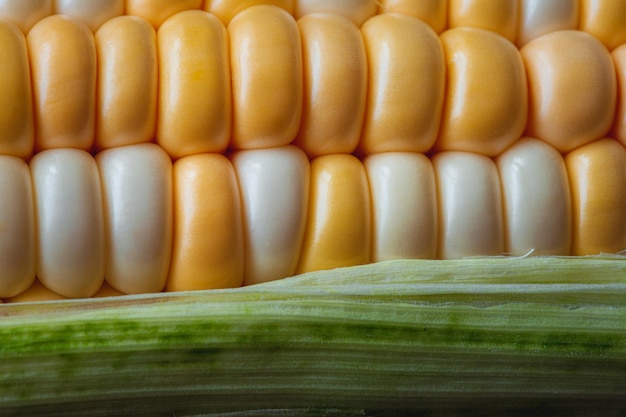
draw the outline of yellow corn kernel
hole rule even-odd
[[[496,256],[504,253],[504,230],[500,181],[497,168],[493,160],[483,155],[467,152],[450,152],[437,153],[432,159],[437,184],[439,219],[438,258],[443,259],[453,259],[471,256]]]
[[[424,154],[414,153],[386,152],[368,156],[363,161],[368,177],[372,206],[372,247],[371,262],[377,262],[392,259],[435,259],[437,254],[438,216],[434,171],[430,161]]]
[[[157,30],[164,21],[178,13],[187,10],[196,10],[201,9],[204,0],[125,0],[125,13],[129,15],[139,16],[145,19]]]
[[[96,157],[102,183],[103,202],[106,243],[106,282],[116,289],[126,294],[149,293],[159,292],[164,288],[169,268],[172,242],[172,162],[163,149],[151,143],[113,148],[99,152]]]
[[[30,162],[35,200],[35,211],[37,227],[37,276],[46,287],[63,296],[73,298],[82,298],[91,296],[100,288],[104,279],[105,265],[104,249],[105,245],[102,196],[99,173],[94,158],[85,151],[76,149],[52,149],[37,153]]]
[[[124,0],[54,0],[54,13],[68,15],[83,21],[93,32],[97,31],[99,27],[107,21],[113,18],[124,14]]]
[[[14,155],[24,159],[31,156],[34,146],[34,129],[32,96],[29,63],[27,48],[24,36],[15,25],[7,21],[0,20],[0,77],[0,95],[4,103],[0,112],[0,154]]]
[[[518,20],[518,0],[449,0],[448,7],[448,22],[449,28],[464,27],[472,27],[486,30],[497,33],[510,41],[514,42],[517,34]]]
[[[525,137],[513,145],[496,159],[502,185],[504,218],[506,231],[505,250],[508,255],[520,256],[530,252],[534,255],[569,255],[571,246],[571,226],[572,220],[571,199],[567,172],[563,158],[560,153],[546,143],[537,139]]]
[[[615,253],[626,249],[626,180],[626,149],[617,141],[605,138],[583,146],[567,154],[565,160],[569,177],[572,197],[573,217],[573,226],[572,255],[585,255],[601,253]]]
[[[306,230],[297,273],[363,264],[370,262],[371,240],[371,224],[370,199],[365,170],[361,162],[355,156],[343,154],[319,156],[311,162],[311,176],[309,206]]]
[[[359,30],[352,22],[342,16],[326,13],[318,13],[305,16],[298,21],[303,47],[303,80],[304,92],[302,122],[295,143],[311,157],[335,153],[351,153],[356,149],[361,133],[366,102],[368,73],[366,52],[363,39]]]
[[[519,24],[516,44],[520,48],[533,39],[542,35],[559,30],[573,30],[578,28],[579,12],[579,0],[519,0]]]
[[[39,21],[53,13],[53,0],[0,0],[0,17],[9,20],[18,26],[21,31],[25,34]]]
[[[626,42],[626,3],[622,0],[580,0],[580,21],[579,26],[580,30],[587,32],[599,40],[609,49],[613,49]]]
[[[94,35],[84,23],[64,15],[52,15],[38,22],[30,31],[27,36],[31,67],[34,98],[35,130],[35,150],[69,147],[89,150],[94,142],[96,74],[97,67]]]
[[[357,26],[361,26],[365,21],[375,15],[378,9],[377,0],[343,0],[339,1],[335,0],[294,0],[294,15],[297,20],[306,15],[316,13],[331,13],[343,16],[354,22]]]
[[[231,99],[228,39],[226,29],[219,19],[209,13],[198,10],[180,12],[166,21],[158,30],[159,82],[159,99],[157,129],[157,143],[161,146],[174,158],[205,152],[222,152],[228,147],[231,130]]]
[[[35,224],[34,205],[32,191],[31,177],[28,167],[24,161],[18,157],[1,155],[0,160],[0,194],[2,201],[0,208],[0,222],[2,233],[0,233],[0,297],[12,297],[26,290],[32,283],[35,278]]]
[[[606,135],[611,127],[615,110],[617,86],[614,64],[609,52],[603,44],[591,35],[580,31],[565,30],[553,32],[539,37],[524,46],[520,51],[526,65],[529,88],[529,109],[527,135],[544,140],[561,152],[566,152]]]
[[[119,291],[112,287],[105,281],[102,285],[100,289],[92,296],[92,298],[111,297],[125,295],[124,293]]]
[[[257,5],[249,8],[238,14],[229,24],[232,83],[233,111],[233,126],[231,146],[237,149],[252,149],[286,145],[295,139],[300,125],[303,102],[302,61],[301,40],[296,22],[285,10],[269,5]]]
[[[234,16],[248,8],[257,5],[273,5],[281,8],[293,15],[294,9],[294,0],[205,0],[203,8],[217,17],[227,26]]]
[[[612,56],[615,67],[617,86],[617,99],[616,110],[612,130],[612,135],[624,145],[626,145],[626,43],[612,51]]]
[[[143,19],[135,16],[121,16],[107,21],[95,34],[98,62],[96,125],[95,147],[101,149],[153,141],[156,129],[157,83],[158,75],[156,34],[152,26]]]
[[[237,175],[242,204],[245,250],[244,285],[249,285],[284,278],[295,274],[304,234],[309,195],[309,162],[303,151],[292,145],[267,149],[247,150],[235,152],[231,159]]]
[[[438,35],[447,29],[448,4],[447,0],[378,0],[379,8],[379,13],[403,13],[420,19],[429,25]]]
[[[367,154],[388,151],[399,151],[426,152],[431,148],[438,134],[440,118],[443,105],[446,73],[443,49],[437,35],[428,25],[416,18],[396,13],[388,13],[379,15],[367,21],[362,27],[369,63],[369,82],[367,103],[363,131],[359,147],[361,151]]]
[[[26,290],[15,296],[3,300],[7,303],[37,302],[44,301],[61,300],[68,299],[65,297],[52,291],[42,284],[39,280],[35,280]]]
[[[173,246],[170,270],[166,287],[166,291],[175,291],[238,287],[242,285],[244,270],[244,246],[241,205],[236,176],[231,162],[222,154],[207,154],[188,155],[176,161],[173,167],[174,215]]]
[[[451,29],[440,35],[445,53],[447,66],[447,77],[446,96],[440,133],[434,148],[441,151],[469,151],[491,156],[497,155],[522,136],[527,120],[527,82],[523,62],[517,48],[511,43],[501,36],[487,30],[466,27]]]

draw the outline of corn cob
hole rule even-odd
[[[504,1],[487,6],[485,1],[316,1],[128,1],[81,3],[61,0],[0,5],[0,13],[15,23],[0,21],[0,43],[8,64],[0,75],[0,92],[17,104],[0,115],[1,189],[11,202],[0,213],[13,228],[0,236],[0,257],[7,260],[0,295],[10,302],[31,300],[240,287],[301,274],[298,278],[229,290],[3,306],[2,354],[8,361],[0,409],[11,414],[61,415],[81,412],[105,393],[118,415],[208,413],[287,407],[297,414],[313,404],[320,413],[396,413],[408,410],[491,406],[501,411],[526,405],[538,409],[546,401],[566,414],[624,410],[623,262],[620,257],[391,262],[362,267],[356,265],[402,258],[450,259],[508,254],[579,255],[620,252],[626,245],[626,188],[623,89],[624,6],[612,1]],[[121,393],[114,381],[137,371],[138,355],[148,355],[141,372],[156,371],[152,379],[132,379]],[[179,376],[176,393],[165,393],[159,385],[169,372]],[[235,363],[251,349],[260,349],[246,371]],[[285,383],[264,379],[264,389],[249,387],[259,380],[248,373],[274,375]],[[60,374],[70,377],[64,394],[51,386]],[[214,400],[225,385],[240,402]],[[23,374],[28,363],[38,363],[53,372]],[[224,385],[197,383],[210,369]],[[280,367],[279,362],[296,357],[295,366]],[[42,358],[38,350],[43,343],[53,347]],[[437,380],[427,389],[427,374],[434,372]],[[485,356],[498,365],[485,372]],[[430,267],[438,278],[423,282]],[[469,279],[473,267],[485,278]],[[92,366],[94,346],[102,357]],[[49,313],[59,324],[38,318]],[[383,357],[381,366],[363,366]],[[310,275],[306,272],[351,267]],[[484,375],[496,381],[491,390]]]

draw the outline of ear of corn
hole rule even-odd
[[[53,0],[0,1],[0,265],[0,415],[229,415],[233,414],[389,415],[489,409],[501,414],[548,411],[558,415],[623,414],[626,410],[625,263],[620,252],[626,248],[626,167],[624,97],[626,3],[615,0],[419,0],[213,0]]]

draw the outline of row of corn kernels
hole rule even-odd
[[[538,53],[535,59],[538,91],[533,94],[531,82],[533,65],[525,65],[521,72],[519,64],[510,64],[515,61],[529,63],[523,52],[518,56],[502,37],[466,27],[448,31],[432,44],[411,42],[426,42],[436,38],[427,26],[413,18],[394,14],[370,19],[360,30],[346,20],[336,16],[310,16],[299,21],[297,31],[302,41],[302,77],[288,77],[290,81],[297,80],[283,91],[293,92],[302,89],[302,112],[296,107],[288,109],[290,117],[301,117],[294,142],[307,152],[310,158],[331,153],[350,153],[370,154],[364,161],[369,187],[363,187],[363,168],[359,168],[358,160],[349,155],[330,155],[312,160],[311,179],[306,192],[302,186],[299,193],[293,190],[297,183],[283,184],[283,190],[292,190],[287,201],[266,191],[280,181],[267,179],[264,187],[262,177],[251,173],[247,183],[244,170],[235,170],[240,196],[232,182],[231,167],[209,173],[221,179],[221,192],[207,192],[203,187],[187,192],[187,198],[193,203],[177,204],[175,200],[171,207],[173,223],[171,232],[173,234],[168,269],[163,267],[166,258],[153,254],[159,247],[163,254],[169,251],[156,244],[146,270],[152,273],[137,273],[137,259],[141,259],[132,249],[145,250],[145,241],[167,243],[167,240],[154,238],[154,233],[167,233],[154,224],[168,226],[168,222],[153,216],[166,215],[167,209],[157,210],[151,202],[168,200],[142,198],[133,184],[145,184],[140,181],[121,180],[119,183],[135,191],[136,199],[131,207],[143,207],[144,211],[135,211],[135,216],[117,216],[113,221],[102,207],[104,233],[94,232],[99,210],[81,210],[81,201],[76,195],[98,196],[97,187],[76,192],[70,179],[83,180],[90,175],[66,174],[66,182],[58,181],[56,188],[44,180],[33,180],[34,188],[43,181],[46,184],[35,196],[42,193],[53,199],[35,198],[36,236],[30,242],[36,245],[35,251],[17,251],[16,241],[28,244],[28,238],[22,237],[21,240],[9,233],[2,234],[10,254],[5,259],[24,260],[14,253],[38,256],[35,269],[49,287],[70,297],[91,295],[105,277],[113,286],[124,292],[151,292],[164,286],[168,290],[236,286],[237,282],[247,283],[278,278],[294,273],[400,257],[438,257],[445,259],[469,255],[518,254],[533,249],[537,254],[586,254],[600,251],[616,252],[624,247],[625,234],[620,220],[623,209],[623,148],[615,140],[603,139],[613,123],[614,135],[620,139],[620,103],[617,103],[618,116],[613,120],[616,91],[624,66],[619,55],[620,47],[608,56],[597,41],[581,32],[552,32],[541,39],[540,47],[525,49]],[[58,83],[50,83],[49,65],[40,65],[44,80],[40,84],[45,87],[53,86],[44,95],[51,98],[50,103],[63,102],[58,112],[37,111],[37,91],[35,91],[35,116],[32,125],[38,141],[41,136],[41,116],[44,114],[55,129],[58,127],[62,133],[49,136],[61,141],[66,139],[64,129],[83,125],[74,123],[72,116],[78,114],[79,119],[85,114],[83,111],[95,112],[94,137],[88,137],[89,145],[76,146],[95,151],[125,144],[152,141],[155,135],[158,144],[170,152],[170,158],[180,158],[174,165],[193,167],[198,164],[201,171],[213,160],[224,167],[226,157],[205,152],[225,152],[228,147],[234,149],[257,148],[258,143],[252,145],[233,145],[232,142],[219,150],[202,148],[191,152],[178,149],[180,142],[192,136],[185,131],[206,119],[206,114],[195,110],[205,108],[196,96],[202,96],[206,84],[187,84],[182,104],[176,101],[166,112],[161,104],[164,100],[155,97],[162,87],[164,68],[160,59],[160,33],[176,34],[179,29],[183,34],[192,22],[217,22],[206,14],[193,12],[172,16],[171,32],[159,29],[158,34],[141,29],[147,43],[128,41],[138,33],[131,30],[119,38],[119,43],[107,39],[102,44],[113,45],[111,54],[124,50],[126,60],[100,60],[100,49],[96,47],[96,75],[88,77],[87,89],[81,88],[80,77],[91,72],[72,66],[81,47],[64,55],[57,48],[59,68],[69,70]],[[507,131],[508,142],[493,141],[500,150],[457,148],[448,144],[434,144],[435,148],[415,140],[415,132],[429,130],[422,124],[416,129],[416,113],[430,127],[431,137],[440,137],[445,125],[439,126],[432,112],[440,112],[445,115],[448,107],[451,115],[458,116],[458,109],[470,109],[469,114],[461,111],[461,123],[452,140],[462,142],[464,130],[486,126],[485,132],[506,130],[523,120],[524,131],[540,137],[567,156],[567,177],[559,164],[558,152],[541,142],[532,141],[538,153],[526,158],[528,168],[537,176],[515,177],[521,158],[512,156],[527,145],[528,140],[520,140],[521,132]],[[346,65],[351,71],[348,73],[337,71],[337,62],[347,47],[331,35],[322,52],[336,52],[316,60],[308,59],[304,26],[309,25],[309,41],[314,44],[324,38],[323,27],[345,27],[347,32],[360,35],[365,54],[360,53],[365,66]],[[301,154],[301,150],[281,147],[286,143],[260,143],[272,149],[239,151],[239,155],[256,155],[247,159],[251,167],[262,165],[261,154],[268,152],[269,165],[277,164],[278,152]],[[133,127],[119,136],[130,138],[130,141],[111,144],[98,144],[98,128],[115,130],[118,126],[110,120],[127,123]],[[66,149],[43,153],[32,161],[31,166],[47,167],[44,162],[49,155],[63,155],[66,152],[83,156],[61,163],[48,172],[56,175],[86,157],[84,153]],[[262,113],[272,103],[274,88],[262,89],[249,110],[252,118],[264,120],[269,113]],[[29,101],[13,100],[3,113],[10,132],[21,131],[13,122],[27,120],[29,112],[22,112],[20,105]],[[446,152],[454,149],[471,150],[492,156],[509,154],[511,169],[500,169],[500,177],[494,177],[493,160],[470,153]],[[200,64],[200,72],[191,65],[179,65],[172,73],[176,82],[199,81],[205,61]],[[15,82],[23,73],[7,64],[5,92],[23,92],[29,82]],[[170,120],[174,124],[173,145],[168,149],[167,141],[159,140],[159,123],[166,121],[168,115],[175,114]],[[280,72],[275,69],[281,67],[270,53],[265,57],[259,56],[248,57],[250,65],[242,66],[244,72],[258,62],[265,62],[269,67],[269,76]],[[63,108],[64,101],[90,90],[95,82],[95,108],[93,111],[89,100],[77,101],[73,109]],[[413,55],[420,45],[434,46],[435,54],[446,70],[437,72],[432,68],[438,61]],[[101,99],[101,81],[106,71],[101,68],[105,63],[119,66],[118,71],[111,71],[113,75],[103,90],[115,98],[111,101]],[[137,235],[143,234],[131,225],[144,225],[144,244],[138,240],[120,240],[120,245],[114,245],[114,228],[123,236],[132,231]],[[264,27],[267,30],[266,18],[255,22],[255,15],[248,22],[254,28],[242,36],[258,40]],[[519,113],[524,112],[523,90],[519,83],[523,77],[531,88],[528,116]],[[434,95],[420,98],[415,87],[428,88],[422,80],[432,81],[431,91],[445,91],[443,96]],[[3,204],[3,212],[10,220],[18,218],[9,213],[29,213],[28,206],[16,210],[11,204]],[[224,123],[224,101],[209,105],[215,112],[213,120]],[[105,100],[116,116],[104,123],[98,114]],[[279,233],[279,226],[300,225],[301,237]],[[475,131],[470,136],[469,147],[485,138],[487,143],[494,138]],[[417,153],[387,153],[378,155],[381,151],[439,152],[431,161]],[[515,57],[498,65],[509,69],[518,65],[512,75],[496,69],[501,55]],[[404,132],[408,124],[409,139],[396,148],[397,128]],[[35,54],[30,47],[20,56],[43,56],[55,48],[43,47]],[[221,195],[218,209],[206,210],[207,198]],[[111,22],[133,22],[134,27],[150,28],[142,19],[111,20]],[[146,54],[155,63],[153,77],[146,77]],[[217,274],[206,266],[217,258],[225,275]],[[383,43],[383,49],[370,46],[383,35],[390,35],[392,42]],[[533,97],[541,97],[535,105],[537,119],[550,119],[550,123],[533,123]],[[103,208],[115,201],[106,203],[105,174],[100,175]],[[257,125],[248,138],[263,141],[274,135],[260,135]],[[378,55],[390,45],[398,58],[386,59]],[[72,20],[65,18],[48,19],[51,28]],[[342,143],[346,136],[353,138],[347,150],[332,148]],[[372,140],[366,143],[368,125],[378,129]],[[180,38],[165,36],[174,45],[190,46]],[[617,69],[617,78],[606,71],[612,58]],[[194,58],[207,56],[206,53],[182,55],[193,65]],[[479,52],[487,44],[501,45],[503,49]],[[283,246],[266,244],[277,236],[283,236]],[[71,36],[63,38],[62,29],[59,37],[67,46],[77,40]],[[187,245],[207,237],[207,230],[211,230],[212,239],[201,244]],[[136,134],[137,125],[154,133],[144,136]],[[473,82],[470,78],[451,77],[456,68],[456,73],[476,76]],[[69,145],[54,143],[52,146],[37,144],[37,150]],[[559,81],[567,81],[560,87],[560,94],[544,95],[543,93],[553,93]],[[196,227],[201,221],[219,223],[213,227]],[[236,93],[230,97],[235,104],[232,119],[237,120]],[[206,176],[190,173],[192,180],[181,181],[181,185]],[[421,104],[423,112],[401,111]],[[216,135],[199,135],[200,146],[206,146],[207,137]],[[221,212],[231,217],[207,216],[206,212]],[[532,165],[533,160],[556,161],[545,165]],[[311,144],[305,140],[308,119],[309,133],[314,139]],[[357,134],[344,135],[345,129],[356,127]],[[288,26],[294,27],[292,18],[280,18]],[[413,73],[416,64],[423,64],[418,77]],[[232,60],[232,36],[226,49]],[[309,205],[294,197],[308,195]],[[541,106],[555,101],[569,106]],[[255,201],[247,192],[263,193]],[[78,266],[73,266],[80,273],[72,275],[72,264],[79,259]],[[308,212],[306,222],[293,220]],[[174,67],[182,61],[180,56],[171,59]],[[502,101],[513,95],[513,107]],[[210,80],[222,88],[229,83],[219,83],[219,78]],[[161,176],[136,175],[158,181]],[[276,13],[276,9],[266,16],[285,16],[285,13]],[[551,139],[549,128],[562,138]],[[172,96],[179,98],[181,90],[174,88]],[[281,207],[295,210],[291,215],[280,210]],[[255,8],[257,12],[269,13],[269,8]],[[134,211],[126,206],[119,213],[131,213]],[[532,191],[524,194],[513,190],[523,188]],[[291,49],[287,48],[292,57],[294,54],[293,45],[298,43],[290,42]],[[167,190],[167,187],[145,187],[152,190]],[[191,214],[180,214],[180,210],[191,208]],[[47,247],[47,256],[41,255],[40,247]],[[149,158],[152,151],[142,152],[142,158]],[[476,92],[488,93],[476,101]],[[450,78],[463,88],[451,87]],[[458,91],[465,88],[469,94],[459,96]],[[54,37],[39,33],[39,37],[45,40]],[[286,178],[302,178],[302,175],[283,175]],[[324,179],[331,179],[332,186],[324,186]],[[269,48],[252,48],[266,54]],[[314,71],[326,63],[326,71]],[[266,260],[276,259],[282,268]],[[527,195],[543,196],[543,200],[534,199]],[[133,148],[120,148],[121,155]],[[239,227],[237,218],[240,212],[243,219]],[[141,206],[140,201],[151,203],[149,207]],[[223,67],[224,60],[218,60],[216,66]],[[274,118],[270,127],[280,126]],[[542,77],[543,73],[551,73],[553,78]],[[267,253],[252,248],[269,248]],[[507,177],[514,185],[505,186]],[[584,127],[591,127],[593,134],[585,131]],[[7,222],[19,228],[20,222]],[[151,116],[156,123],[145,123]],[[264,221],[262,212],[272,219]],[[441,86],[441,78],[446,78],[446,85]],[[97,157],[105,160],[106,151]],[[377,93],[382,101],[371,98]],[[151,277],[144,283],[140,276]],[[471,65],[459,69],[456,64]],[[129,109],[127,103],[139,103]],[[549,131],[543,134],[537,125]],[[124,270],[124,262],[133,268]],[[317,148],[322,143],[331,148]],[[10,141],[19,136],[9,134]],[[180,207],[178,218],[174,207]],[[97,46],[98,32],[95,33],[95,45]],[[23,286],[31,280],[19,281]],[[409,213],[420,213],[420,215],[411,217]],[[359,48],[347,48],[352,53]],[[220,183],[215,177],[210,183]],[[5,201],[20,201],[9,197]],[[95,273],[90,273],[90,267],[95,267]],[[564,51],[574,50],[573,56]],[[125,159],[110,158],[111,162]],[[38,32],[28,33],[36,38]],[[569,73],[563,69],[574,67]],[[328,133],[336,136],[328,140]],[[49,229],[42,226],[42,218]],[[360,71],[361,78],[353,76]],[[497,95],[504,90],[509,94]],[[47,172],[40,167],[37,172]],[[130,57],[139,56],[134,62]],[[458,51],[455,45],[463,45]],[[343,98],[349,103],[337,101]],[[262,102],[260,117],[258,108]],[[524,213],[533,220],[525,219]],[[106,247],[103,251],[98,242]],[[63,264],[54,263],[65,259]],[[177,189],[173,184],[171,193]],[[8,265],[17,265],[13,260]],[[151,145],[148,149],[159,149]],[[72,23],[75,30],[79,25]],[[238,126],[236,121],[230,127]],[[256,234],[249,233],[254,228]]]
[[[134,15],[144,18],[157,28],[169,17],[184,10],[202,9],[214,13],[226,26],[239,11],[256,4],[270,4],[283,8],[297,19],[308,14],[320,12],[336,13],[349,19],[359,26],[369,18],[379,13],[391,12],[404,13],[418,18],[429,24],[438,34],[449,28],[464,26],[475,27],[493,31],[522,46],[533,38],[551,31],[567,29],[580,29],[598,37],[610,50],[626,41],[626,6],[619,0],[405,0],[244,0],[9,0],[1,0],[0,5],[0,16],[14,21],[25,33],[39,20],[51,14],[67,14],[83,20],[94,32],[107,20],[123,14]]]
[[[68,147],[95,151],[116,146],[155,141],[174,159],[191,154],[281,146],[294,142],[311,157],[334,153],[347,153],[468,151],[495,157],[525,134],[544,140],[563,153],[610,134],[626,143],[626,81],[626,44],[610,52],[598,39],[582,31],[568,30],[551,32],[534,39],[519,50],[505,38],[489,31],[461,26],[438,35],[423,21],[405,14],[387,13],[370,18],[360,29],[345,18],[331,14],[310,14],[297,21],[281,8],[264,5],[249,8],[234,16],[227,29],[213,14],[197,10],[178,13],[164,22],[156,33],[146,21],[129,15],[109,20],[93,35],[82,23],[62,15],[54,15],[37,22],[25,38],[10,22],[0,22],[0,53],[5,64],[0,71],[0,94],[6,104],[0,115],[0,152],[28,159],[35,152],[51,148]]]
[[[0,225],[0,296],[10,298],[26,292],[35,281],[35,292],[41,292],[41,285],[62,297],[88,297],[98,293],[103,284],[121,293],[138,293],[234,287],[283,278],[294,274],[401,258],[452,259],[470,256],[524,255],[581,255],[618,252],[626,248],[626,149],[617,141],[606,137],[563,155],[541,140],[525,137],[495,159],[470,152],[440,152],[430,159],[423,154],[407,152],[378,153],[361,160],[350,154],[325,155],[309,160],[301,149],[291,145],[274,148],[238,151],[230,154],[204,153],[183,157],[172,163],[163,149],[152,143],[112,148],[93,155],[79,149],[54,149],[40,152],[27,165],[21,158],[0,156]]]

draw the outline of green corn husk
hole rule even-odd
[[[450,261],[396,261],[313,273],[241,289],[158,294],[97,299],[0,305],[0,416],[172,416],[205,415],[432,416],[455,415],[478,416],[505,415],[626,416],[626,259],[619,256],[567,258],[497,258]]]

